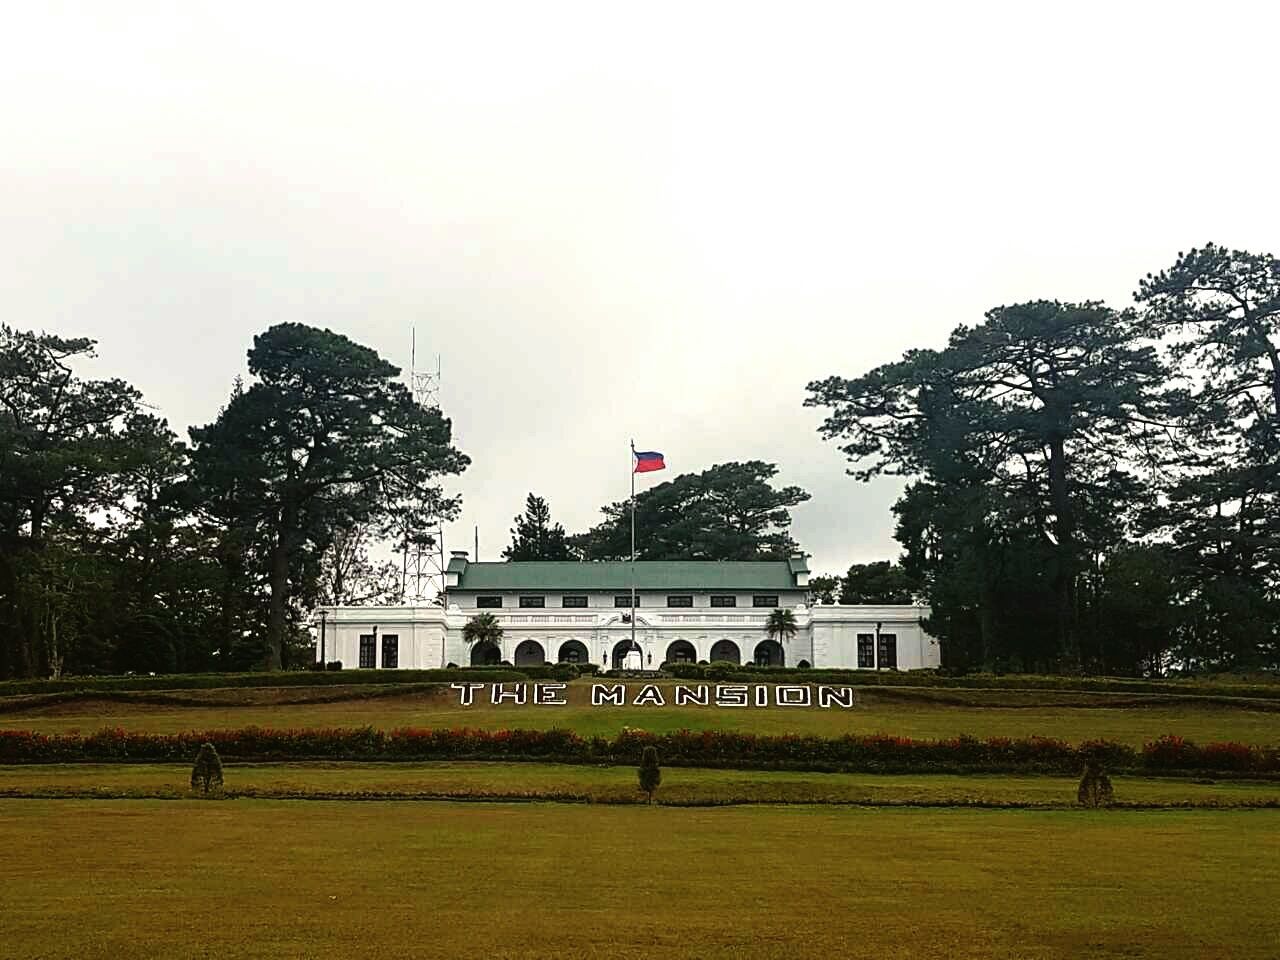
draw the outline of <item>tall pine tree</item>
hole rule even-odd
[[[515,526],[511,529],[512,543],[501,553],[504,559],[510,561],[527,561],[544,560],[559,561],[576,559],[575,553],[570,547],[563,525],[557,523],[552,525],[549,506],[545,500],[531,493],[527,495],[525,512],[514,518]]]
[[[906,475],[917,480],[897,507],[909,574],[930,583],[944,645],[962,639],[986,658],[996,642],[996,613],[1017,611],[1030,593],[1052,612],[1038,632],[1053,641],[1029,652],[1039,665],[1078,669],[1083,659],[1078,618],[1078,589],[1092,553],[1122,540],[1132,511],[1144,488],[1136,467],[1169,428],[1164,365],[1147,339],[1142,317],[1094,303],[1072,304],[1038,301],[992,309],[980,325],[958,327],[942,351],[918,350],[855,379],[833,377],[810,384],[807,404],[831,409],[820,433],[839,442],[861,480],[883,473]],[[1026,630],[1016,616],[1008,629]]]
[[[470,460],[451,446],[451,424],[437,408],[420,407],[399,378],[400,371],[372,350],[336,333],[294,323],[276,325],[256,337],[248,355],[250,371],[257,381],[233,397],[214,424],[191,430],[196,479],[214,497],[225,497],[264,562],[268,601],[263,663],[279,670],[290,627],[291,602],[316,592],[308,579],[318,576],[319,562],[336,530],[386,517],[404,499],[445,504],[446,515],[455,502],[439,497],[438,479],[464,470]]]

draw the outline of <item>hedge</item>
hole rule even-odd
[[[733,768],[906,772],[1078,772],[1086,757],[1099,757],[1109,769],[1154,773],[1215,772],[1242,774],[1280,774],[1280,747],[1222,743],[1199,745],[1171,735],[1146,744],[1141,751],[1110,741],[1086,741],[1074,746],[1056,739],[1034,737],[1022,739],[960,737],[942,740],[918,740],[884,735],[825,737],[792,735],[766,736],[724,731],[678,731],[661,735],[627,729],[614,738],[581,736],[569,730],[505,730],[397,728],[277,729],[251,727],[176,734],[137,733],[108,728],[93,734],[46,734],[0,729],[0,763],[85,762],[190,762],[203,742],[211,742],[222,757],[244,761],[293,761],[316,760],[385,761],[491,760],[613,764],[638,762],[644,746],[656,745],[665,765]]]
[[[965,689],[1023,689],[1080,692],[1168,694],[1218,697],[1245,697],[1280,701],[1280,683],[1249,683],[1194,679],[1151,679],[1050,675],[973,673],[962,675],[949,675],[934,669],[892,670],[757,667],[724,663],[666,663],[663,670],[680,680],[703,680],[763,683],[836,683],[867,686],[900,686]]]
[[[55,679],[0,681],[0,697],[73,691],[128,691],[352,685],[431,683],[483,680],[487,682],[510,682],[557,679],[564,665],[515,668],[499,667],[406,670],[347,670],[328,672],[302,671],[111,676],[78,676]]]

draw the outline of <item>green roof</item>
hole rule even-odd
[[[630,589],[632,582],[631,563],[627,561],[523,561],[468,563],[461,572],[459,585],[452,589],[469,591],[570,590],[609,590]],[[636,561],[635,566],[635,586],[641,590],[716,589],[735,590],[797,590],[790,561]]]

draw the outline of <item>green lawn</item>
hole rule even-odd
[[[370,802],[8,801],[0,802],[0,952],[7,958],[263,957],[368,958],[444,957],[611,958],[845,957],[1050,960],[1054,958],[1274,958],[1280,950],[1278,823],[1275,812],[962,811],[757,807],[708,810],[636,807]]]
[[[190,706],[87,700],[0,712],[0,728],[91,732],[106,726],[121,726],[132,730],[165,732],[258,725],[275,727],[396,726],[512,728],[569,727],[581,733],[615,735],[624,725],[660,732],[684,728],[716,728],[763,733],[809,733],[825,735],[884,732],[918,738],[951,737],[965,732],[979,737],[1041,735],[1075,742],[1095,737],[1138,745],[1168,732],[1201,742],[1234,740],[1251,743],[1280,743],[1280,711],[1219,703],[1162,702],[1159,698],[1076,696],[1047,692],[1039,705],[1008,706],[1008,703],[1036,704],[1035,694],[956,693],[959,698],[983,696],[995,706],[903,699],[900,690],[885,694],[859,691],[859,705],[853,709],[648,707],[591,706],[585,702],[589,687],[581,682],[571,686],[571,703],[566,706],[458,706],[451,690],[433,690],[390,697],[353,699],[330,703],[262,703],[271,692],[257,691],[247,702],[232,700]],[[1112,701],[1123,706],[1097,706]]]
[[[494,794],[577,798],[599,802],[640,802],[635,767],[598,767],[527,763],[515,764],[474,762],[411,764],[315,763],[225,765],[228,790],[274,794],[358,792],[388,795],[463,795]],[[670,803],[713,802],[841,802],[962,804],[977,801],[1014,804],[1073,805],[1078,778],[1053,776],[836,774],[665,768],[658,799]],[[171,764],[66,764],[0,766],[0,793],[26,792],[57,795],[85,791],[124,792],[141,796],[186,796],[190,768]],[[1113,780],[1119,801],[1146,804],[1280,802],[1280,781],[1221,781],[1203,784],[1187,779],[1160,779],[1118,776]]]

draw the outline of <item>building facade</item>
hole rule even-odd
[[[447,606],[327,607],[314,623],[324,627],[316,658],[341,661],[346,668],[409,669],[508,663],[518,666],[560,662],[593,663],[604,669],[657,669],[665,662],[727,662],[775,666],[903,670],[940,665],[939,645],[920,626],[930,610],[918,605],[853,606],[808,604],[808,568],[802,555],[786,561],[640,561],[630,561],[470,563],[465,552],[455,551],[446,572]],[[463,634],[465,625],[479,614],[491,614],[504,631],[499,643],[466,643]],[[765,627],[771,613],[780,609],[793,612],[795,636],[769,636]]]

